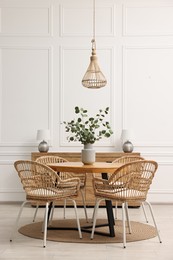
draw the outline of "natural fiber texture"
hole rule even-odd
[[[103,236],[96,234],[95,235],[93,240],[90,239],[90,233],[82,232],[83,239],[79,239],[79,237],[76,225],[76,220],[67,219],[65,220],[59,220],[53,221],[52,226],[59,227],[65,226],[66,227],[76,227],[76,230],[48,230],[47,236],[47,240],[59,242],[80,243],[93,243],[91,244],[100,243],[122,243],[123,239],[122,227],[122,223],[120,220],[116,220],[115,229],[115,237]],[[127,242],[130,242],[144,240],[156,237],[157,235],[156,231],[154,227],[150,225],[132,221],[131,220],[132,234],[126,233]],[[37,222],[39,223],[34,223],[21,227],[19,230],[20,233],[26,236],[39,239],[43,239],[43,233],[41,232],[42,228],[42,222]],[[102,227],[100,228],[96,228],[97,231],[101,231],[107,233],[108,231],[108,227]],[[86,220],[82,219],[80,222],[81,226],[86,226],[92,223],[86,223]],[[99,220],[98,218],[97,223],[98,224],[106,223],[106,220]]]
[[[49,202],[57,200],[66,198],[70,198],[73,196],[77,197],[80,185],[80,181],[79,178],[74,178],[63,180],[59,177],[55,171],[45,165],[36,162],[30,161],[21,161],[23,160],[14,162],[14,166],[21,180],[21,182],[26,193],[27,200],[32,201],[37,201]]]
[[[136,161],[144,160],[144,158],[140,156],[130,156],[126,155],[128,156],[123,156],[118,158],[113,161],[113,163],[123,163],[123,164],[131,162]]]
[[[37,158],[36,161],[36,162],[47,165],[50,163],[57,163],[68,162],[67,160],[61,157],[57,156],[47,155],[49,156],[42,156]],[[80,188],[84,188],[86,183],[86,174],[82,173],[74,174],[76,173],[64,172],[60,172],[59,175],[61,179],[65,179],[72,178],[76,177],[80,179]]]
[[[123,156],[116,159],[111,162],[114,163],[119,163],[123,164],[136,161],[144,160],[144,158],[140,156],[131,156],[125,155],[127,156]],[[109,175],[110,177],[110,174]]]
[[[83,193],[86,183],[86,174],[84,173],[80,173],[76,174],[72,172],[58,172],[58,176],[62,179],[60,180],[65,180],[73,178],[77,178],[80,179],[80,187],[79,191],[81,192],[82,201],[83,201],[84,210],[86,218],[87,219],[88,219],[86,207],[85,196],[84,191]],[[36,162],[43,164],[48,165],[52,163],[59,163],[68,162],[67,160],[61,157],[57,156],[47,155],[49,156],[42,156],[38,158],[37,158]],[[65,217],[65,213],[66,201],[64,204],[64,219]]]
[[[58,176],[56,172],[47,166],[37,162],[24,160],[19,160],[14,163],[14,166],[17,172],[22,184],[26,194],[26,200],[22,203],[16,222],[16,227],[14,227],[11,239],[11,242],[19,220],[24,206],[28,202],[36,202],[38,205],[40,202],[45,203],[45,210],[43,239],[43,247],[46,247],[47,227],[48,210],[48,206],[51,202],[53,203],[57,200],[65,199],[69,199],[73,201],[74,206],[76,214],[77,225],[78,225],[79,236],[82,237],[77,211],[76,204],[74,197],[78,196],[80,185],[80,178],[74,178],[63,180]]]
[[[149,189],[158,166],[156,162],[147,160],[142,160],[140,161],[136,161],[125,164],[120,167],[110,176],[108,180],[103,179],[99,178],[93,178],[94,193],[97,198],[103,198],[117,201],[124,202],[136,201],[141,202],[145,201]]]

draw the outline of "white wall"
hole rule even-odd
[[[94,113],[101,108],[110,107],[110,121],[115,134],[112,138],[100,141],[95,146],[96,151],[121,151],[120,136],[122,128],[131,129],[134,150],[147,158],[156,160],[160,165],[149,194],[151,201],[160,202],[173,202],[173,122],[172,118],[173,112],[172,98],[173,92],[173,79],[172,75],[173,61],[173,2],[162,0],[96,0],[96,31],[97,53],[100,66],[108,81],[107,87],[97,90],[89,90],[82,87],[81,80],[88,66],[91,53],[92,25],[92,0],[25,0],[0,0],[0,201],[22,200],[23,196],[22,188],[13,166],[14,161],[20,159],[30,159],[30,152],[37,151],[36,130],[48,127],[51,131],[51,146],[50,151],[81,151],[81,145],[67,142],[64,129],[60,123],[73,117],[75,105],[81,106]]]

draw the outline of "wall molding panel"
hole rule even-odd
[[[173,143],[171,138],[173,125],[171,121],[166,120],[167,125],[165,129],[165,112],[169,118],[171,111],[172,103],[171,96],[171,91],[170,87],[173,83],[172,77],[166,65],[171,62],[173,55],[173,46],[155,46],[123,46],[123,81],[122,94],[123,128],[129,128],[133,124],[134,129],[132,129],[136,136],[134,143],[135,147],[160,148],[173,147]],[[142,133],[142,127],[145,127],[146,123],[149,127],[145,129],[146,132],[144,140],[137,138],[137,134]],[[163,108],[160,104],[160,99],[165,94],[165,90],[167,94],[167,101]],[[163,64],[157,66],[159,60],[163,60]],[[137,99],[134,93],[139,93],[139,97]],[[167,85],[165,85],[165,78],[167,78]],[[155,131],[156,126],[160,131]],[[150,57],[150,64],[147,63]],[[156,98],[155,97],[156,91],[158,94]],[[151,140],[147,139],[147,135]],[[165,87],[162,87],[163,83]],[[145,105],[147,101],[147,107]],[[145,120],[143,119],[145,114]],[[153,121],[153,116],[155,117]],[[132,58],[133,55],[133,62]]]
[[[32,5],[34,6],[9,6],[5,5],[7,6],[1,6],[1,17],[0,15],[1,25],[0,36],[5,37],[3,36],[24,37],[38,37],[47,36],[47,37],[52,35],[52,19],[53,21],[52,14],[52,6],[39,7]]]
[[[63,37],[83,37],[87,36],[91,37],[92,35],[93,29],[93,12],[92,8],[93,8],[92,4],[90,5],[85,6],[81,3],[76,6],[74,6],[71,2],[70,4],[66,4],[60,5],[60,36]],[[101,3],[97,6],[96,11],[97,18],[96,20],[97,36],[105,37],[115,37],[115,28],[114,30],[115,19],[114,21],[116,9],[115,5],[111,4],[105,2],[104,5]],[[101,21],[103,17],[104,15],[104,23],[100,28]],[[80,22],[79,24],[79,20],[80,18]],[[86,22],[87,19],[87,24]]]
[[[97,98],[97,90],[92,90],[92,97],[90,94],[82,85],[81,81],[89,63],[90,52],[89,52],[87,47],[76,47],[65,46],[60,48],[61,77],[60,90],[60,101],[60,122],[63,122],[66,116],[71,114],[70,118],[74,118],[74,106],[78,105],[87,109],[90,107],[90,102],[94,103]],[[105,101],[101,102],[104,104],[97,104],[93,107],[93,111],[88,111],[90,115],[94,115],[101,108],[105,108],[108,106],[110,107],[110,111],[109,120],[111,125],[115,126],[115,119],[112,113],[110,112],[114,110],[114,88],[108,86],[108,89],[104,89],[100,90],[100,94],[102,97],[106,96]],[[103,61],[109,58],[109,66],[102,71],[107,71],[109,75],[113,74],[114,68],[114,63],[113,59],[114,55],[114,48],[111,46],[104,46],[98,49],[99,54],[100,65],[101,63],[101,57]],[[66,136],[63,125],[61,123],[59,132],[61,141],[60,144],[61,147],[67,147],[71,146],[76,147],[81,146],[81,144],[76,142],[70,143],[67,141]],[[110,139],[101,140],[94,146],[103,147],[114,147],[114,142],[113,138],[108,138]],[[83,104],[78,100],[78,96],[74,96],[72,101],[71,96],[73,95],[74,89],[74,88],[70,86],[76,86],[78,94],[84,98],[85,98],[85,102],[83,99]],[[75,79],[74,74],[80,74],[81,76],[77,81],[71,82],[71,80]],[[81,71],[82,64],[82,60],[85,60],[87,65]],[[113,85],[114,79],[112,76],[112,83],[111,81],[107,84]],[[69,105],[69,107],[66,106],[66,101]],[[102,65],[104,68],[104,62]],[[77,70],[75,69],[80,66]]]
[[[164,1],[160,3],[159,4],[159,0],[156,4],[156,2],[147,3],[142,3],[124,4],[123,7],[123,36],[145,36],[149,37],[156,36],[173,36],[173,19],[172,15],[173,11],[173,5],[170,3],[165,3]]]
[[[173,61],[173,0],[99,0],[96,4],[95,36],[97,45],[96,50],[100,68],[107,80],[106,87],[95,90],[91,90],[83,87],[81,81],[90,63],[91,49],[91,40],[93,36],[93,2],[89,0],[43,0],[0,0],[0,174],[0,201],[21,201],[24,195],[20,182],[13,165],[16,160],[31,159],[31,153],[38,151],[38,141],[36,137],[37,129],[50,129],[51,137],[49,141],[50,151],[80,152],[83,146],[76,142],[68,142],[66,133],[62,122],[71,120],[75,117],[74,110],[75,106],[83,107],[88,110],[89,115],[95,115],[99,109],[111,108],[107,118],[115,134],[108,139],[102,140],[94,144],[96,152],[117,152],[122,151],[120,136],[123,128],[131,131],[131,140],[134,146],[134,152],[139,152],[144,158],[157,161],[159,166],[149,194],[152,202],[159,203],[173,203],[173,145],[173,111],[172,99],[173,93],[173,79],[172,75]]]
[[[32,85],[35,84],[35,94],[41,95],[44,102],[44,107],[39,110],[45,112],[44,121],[44,125],[46,122],[48,128],[52,130],[53,105],[52,80],[52,47],[48,46],[0,46],[1,53],[1,57],[2,75],[0,87],[1,91],[0,98],[1,96],[0,117],[1,126],[0,129],[0,147],[36,147],[35,135],[34,140],[30,141],[16,142],[16,132],[18,135],[17,139],[21,139],[22,135],[21,130],[22,132],[21,126],[18,125],[12,139],[11,135],[13,129],[14,131],[13,123],[15,127],[18,118],[18,124],[26,116],[21,114],[20,103],[24,106],[22,108],[30,119],[31,122],[37,120],[37,116],[39,116],[38,103],[36,97],[37,96],[33,97],[32,89]],[[16,86],[20,92],[20,97],[11,85],[16,84]],[[32,62],[31,57],[35,60],[35,64],[31,70],[31,66],[30,68]],[[23,81],[26,77],[28,82],[22,83],[22,82],[21,72],[23,75]],[[35,70],[38,70],[38,67],[40,71],[40,75],[36,75]],[[9,108],[9,102],[10,102],[16,106]],[[23,132],[27,131],[25,123],[23,126]],[[37,87],[37,83],[43,83],[41,87]],[[8,117],[6,117],[7,111],[7,107],[9,111]],[[42,74],[43,80],[39,80]],[[16,78],[19,73],[20,78]],[[41,64],[45,61],[44,65]],[[32,107],[31,105],[31,101],[32,99]],[[38,114],[34,113],[38,111]],[[32,80],[29,82],[30,78]],[[23,64],[24,59],[25,63]],[[11,120],[11,116],[13,117]],[[36,130],[35,133],[36,136]]]

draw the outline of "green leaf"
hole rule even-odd
[[[80,122],[82,121],[81,118],[78,118],[77,121]]]
[[[80,111],[79,107],[75,107],[75,112],[76,114],[80,112]]]
[[[68,141],[78,141],[82,143],[82,144],[93,143],[96,141],[98,141],[103,137],[110,137],[113,133],[113,132],[110,125],[108,121],[105,121],[105,117],[107,116],[109,110],[109,106],[104,109],[100,109],[98,113],[94,116],[88,116],[88,110],[84,109],[77,106],[75,108],[75,114],[80,114],[77,118],[72,120],[68,122],[64,121],[63,123],[65,126],[65,131],[69,133],[72,132],[70,133],[72,134],[67,137]],[[85,122],[84,123],[83,119],[86,118]]]

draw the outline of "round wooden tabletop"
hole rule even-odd
[[[111,173],[116,172],[114,171],[123,164],[120,163],[115,163],[97,162],[93,163],[95,164],[86,165],[81,162],[65,162],[63,163],[49,163],[48,166],[58,172],[66,172],[85,173]]]

